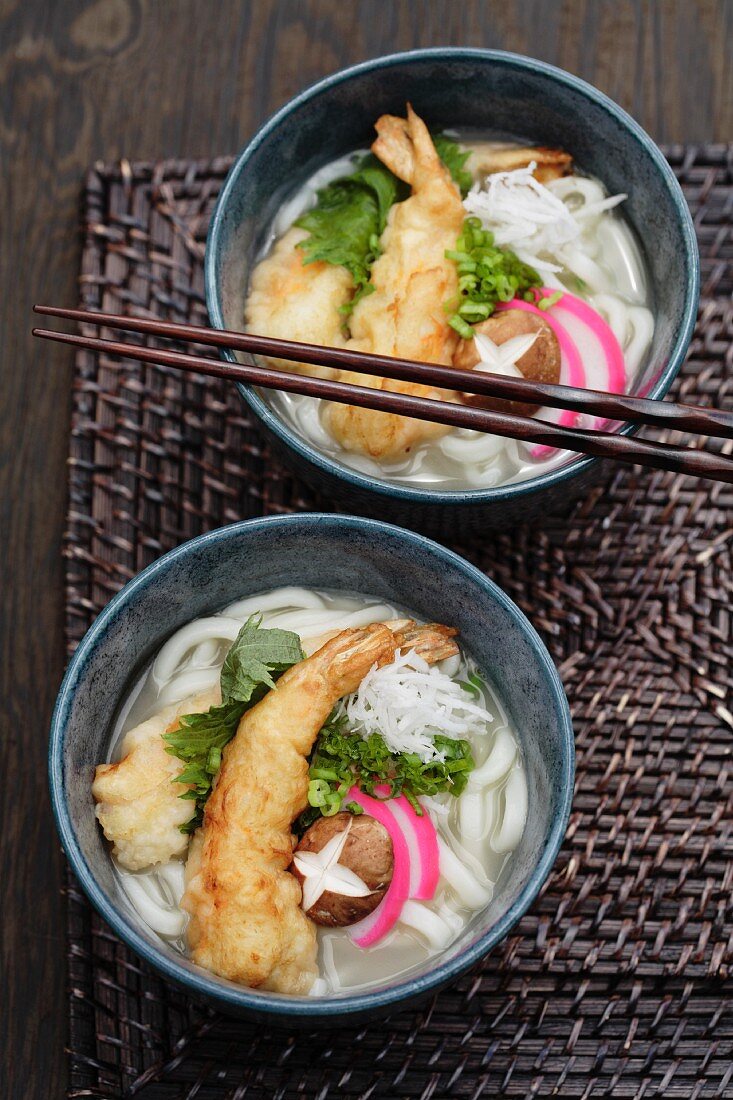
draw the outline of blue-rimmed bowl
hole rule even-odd
[[[52,722],[49,760],[51,795],[59,833],[76,876],[99,913],[135,952],[173,981],[229,1012],[296,1026],[345,1023],[407,1004],[448,982],[482,958],[506,934],[535,898],[555,859],[566,828],[573,793],[574,749],[571,719],[559,677],[537,633],[512,601],[490,580],[463,559],[420,535],[375,521],[322,514],[251,519],[196,538],[162,557],[128,584],[100,615],[73,656],[59,695]],[[453,946],[409,979],[391,981],[369,992],[318,999],[289,997],[250,990],[219,978],[193,964],[137,923],[119,894],[108,851],[95,817],[91,788],[95,765],[106,758],[111,727],[119,705],[134,681],[168,636],[191,619],[219,609],[239,597],[290,584],[371,594],[402,605],[423,617],[458,626],[462,641],[492,683],[514,721],[524,753],[529,791],[527,826],[494,899]]]
[[[525,57],[496,51],[462,48],[420,50],[374,59],[334,74],[289,101],[260,130],[237,158],[225,182],[212,219],[206,249],[206,296],[212,324],[218,328],[242,329],[247,281],[278,207],[320,166],[373,140],[375,119],[383,112],[403,113],[408,100],[432,127],[474,129],[567,149],[584,171],[601,178],[611,193],[628,193],[623,209],[641,242],[649,270],[656,327],[647,366],[634,388],[658,399],[665,395],[681,365],[693,331],[699,292],[699,261],[692,220],[680,188],[660,150],[635,121],[609,98],[583,81],[555,67]],[[341,506],[441,533],[473,530],[528,518],[581,493],[598,472],[598,459],[583,457],[528,481],[490,489],[447,491],[409,486],[362,474],[316,450],[270,408],[258,391],[242,386],[240,391],[274,445],[308,482]]]

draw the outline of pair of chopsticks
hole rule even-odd
[[[561,427],[540,419],[348,383],[304,376],[256,365],[235,364],[159,348],[150,348],[124,342],[34,328],[34,336],[112,355],[263,387],[489,433],[545,446],[733,483],[733,459],[697,448],[652,442],[604,431]],[[273,357],[506,400],[575,411],[611,421],[653,425],[714,437],[733,439],[733,413],[713,409],[496,375],[243,333],[107,313],[35,305],[35,313],[119,330]]]

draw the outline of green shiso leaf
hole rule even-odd
[[[304,658],[298,635],[292,632],[278,629],[262,629],[262,615],[252,617],[245,623],[227,654],[221,672],[221,683],[222,699],[228,701],[250,702],[255,692],[263,688],[270,689],[276,685],[271,673],[280,673]]]
[[[473,184],[473,178],[470,172],[464,167],[470,155],[470,151],[464,149],[456,142],[442,133],[431,135],[437,152],[440,158],[449,171],[453,180],[459,188],[463,198],[467,193]]]
[[[262,616],[251,616],[243,626],[226,656],[221,674],[222,704],[202,713],[181,716],[178,729],[164,735],[167,752],[184,762],[186,766],[173,782],[192,785],[179,797],[196,802],[196,811],[193,818],[180,828],[183,833],[192,833],[202,823],[204,806],[211,792],[213,781],[220,767],[223,749],[233,738],[244,713],[269,690],[274,687],[277,677],[304,657],[298,635],[289,631],[261,628]]]
[[[372,155],[368,154],[361,160],[357,169],[352,175],[334,181],[318,191],[316,205],[298,218],[294,224],[310,233],[298,246],[304,252],[304,264],[320,261],[345,267],[354,279],[355,295],[342,312],[350,312],[358,300],[370,291],[369,276],[372,265],[380,253],[379,240],[392,204],[405,196],[406,186]]]

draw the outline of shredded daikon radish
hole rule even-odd
[[[521,259],[541,272],[560,272],[563,266],[541,258],[541,254],[556,253],[565,246],[576,241],[585,227],[582,223],[588,216],[597,215],[625,200],[625,195],[610,196],[599,202],[584,203],[574,210],[549,188],[536,180],[533,174],[536,165],[533,161],[528,167],[492,174],[486,178],[484,188],[478,183],[474,184],[464,201],[464,207],[468,213],[479,217],[484,227],[493,231],[497,246],[511,248]]]
[[[561,271],[560,266],[536,259],[538,253],[554,251],[579,237],[580,228],[566,205],[533,177],[533,171],[536,166],[534,162],[527,167],[505,172],[495,173],[487,177],[485,191],[478,183],[473,186],[463,202],[468,213],[479,217],[485,226],[493,231],[497,246],[511,248],[523,259],[541,270]]]
[[[582,219],[590,217],[594,217],[606,211],[614,208],[629,197],[624,193],[619,193],[596,202],[583,204],[574,213],[575,217]]]
[[[363,680],[357,692],[347,698],[342,706],[352,728],[363,736],[380,733],[392,753],[416,753],[423,762],[445,759],[445,754],[436,749],[434,740],[438,733],[456,740],[465,737],[480,723],[489,723],[492,717],[483,705],[473,701],[472,696],[461,686],[434,666],[430,666],[414,651],[398,653],[393,662],[380,668],[375,665]]]

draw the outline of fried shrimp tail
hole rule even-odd
[[[301,886],[288,870],[293,854],[292,822],[307,805],[308,756],[319,732],[338,700],[356,690],[369,669],[389,663],[401,646],[419,647],[425,660],[438,660],[458,650],[447,627],[416,627],[408,621],[404,632],[379,624],[340,632],[311,656],[287,670],[264,699],[243,716],[236,735],[224,751],[222,765],[205,810],[204,821],[191,846],[182,907],[189,913],[188,940],[194,961],[220,975],[246,985],[289,994],[307,994],[317,976],[315,926],[301,910]]]
[[[455,655],[457,651],[457,646],[454,639],[457,634],[457,629],[439,624],[429,624],[418,626],[412,622],[398,628],[395,632],[401,649],[414,651],[417,655],[423,657],[428,663],[433,664]],[[392,629],[392,624],[387,624]]]

